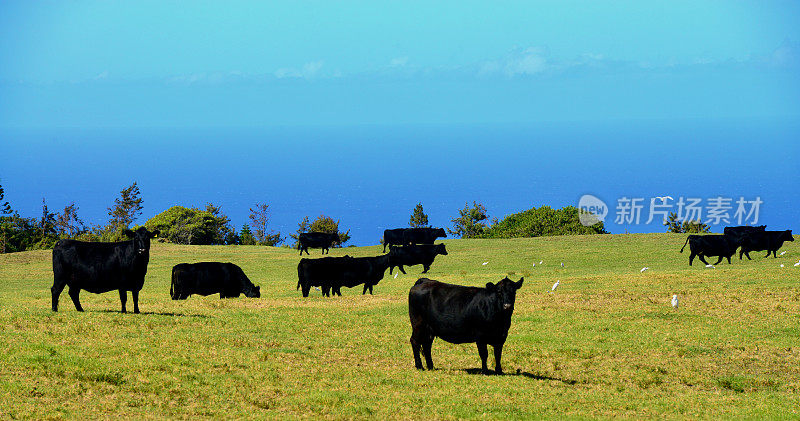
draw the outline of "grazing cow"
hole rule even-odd
[[[437,237],[446,237],[445,229],[440,228],[409,228],[404,230],[403,235],[403,245],[416,244],[433,244]]]
[[[342,261],[353,258],[348,255],[341,257],[327,257],[311,259],[303,258],[298,264],[298,280],[296,289],[303,288],[303,296],[307,297],[311,287],[322,287],[328,285],[333,273],[337,273]]]
[[[420,354],[420,348],[425,356],[428,369],[433,369],[431,354],[431,346],[434,338],[438,337],[450,343],[476,343],[481,361],[483,374],[488,374],[487,364],[488,352],[487,345],[492,345],[494,349],[496,374],[502,374],[501,361],[502,348],[506,340],[511,321],[517,290],[522,287],[524,277],[515,283],[506,277],[496,284],[489,282],[485,288],[471,287],[449,284],[421,277],[409,291],[409,313],[412,329],[411,342],[416,368],[423,369]]]
[[[740,244],[739,237],[727,235],[722,235],[689,235],[684,245],[680,250],[681,254],[688,243],[690,247],[690,252],[689,265],[692,266],[693,259],[696,255],[704,264],[709,265],[704,256],[720,256],[714,265],[719,264],[725,257],[730,265],[731,258],[735,253]]]
[[[742,246],[739,255],[741,261],[743,255],[747,256],[749,260],[752,260],[749,255],[749,251],[767,251],[765,258],[771,254],[777,258],[776,252],[782,247],[784,241],[794,241],[791,229],[784,231],[775,231],[753,232],[749,233],[743,237],[741,243]]]
[[[398,245],[403,245],[403,235],[407,228],[399,228],[397,229],[390,229],[384,230],[383,239],[383,251],[385,254],[387,246]]]
[[[403,274],[407,273],[403,270],[403,265],[410,266],[422,264],[424,268],[423,273],[427,273],[436,256],[440,254],[443,255],[448,255],[444,244],[430,245],[412,245],[401,247],[390,246],[390,266],[389,270],[391,275],[393,272],[393,268],[397,266]]]
[[[347,256],[339,258],[331,257],[316,259],[302,259],[298,265],[298,287],[302,288],[303,297],[308,297],[311,286],[317,286],[321,288],[323,296],[330,296],[331,292],[341,296],[340,288],[344,286],[351,288],[364,283],[363,294],[367,292],[373,293],[373,288],[383,277],[386,270],[389,266],[389,255],[355,258]]]
[[[174,266],[172,270],[172,279],[170,291],[171,299],[176,300],[187,299],[190,295],[195,294],[206,296],[219,293],[221,298],[232,298],[239,297],[243,292],[247,297],[260,298],[260,287],[254,285],[245,274],[240,267],[232,263],[210,262],[201,262],[192,264],[182,263]]]
[[[54,283],[51,288],[52,300],[52,310],[57,311],[59,297],[65,286],[69,286],[68,293],[78,311],[83,311],[78,295],[82,289],[92,293],[102,293],[114,290],[119,290],[122,313],[126,312],[127,291],[131,291],[134,307],[134,313],[139,313],[138,295],[143,285],[149,259],[150,240],[159,234],[158,230],[150,232],[143,226],[134,231],[125,229],[124,234],[133,238],[128,241],[106,243],[98,242],[85,242],[73,240],[60,240],[55,244],[52,255]]]
[[[308,248],[321,248],[324,255],[327,250],[328,254],[331,246],[340,242],[340,238],[338,233],[310,232],[306,233],[301,233],[298,238],[298,247],[301,256],[304,250],[309,255]]]
[[[766,226],[764,224],[760,226],[745,226],[725,227],[723,232],[725,235],[729,235],[737,237],[741,237],[748,233],[755,232],[761,232],[765,231]]]

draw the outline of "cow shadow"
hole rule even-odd
[[[516,372],[505,372],[501,374],[498,374],[494,371],[490,370],[488,374],[493,376],[497,375],[506,376],[519,376],[535,380],[541,380],[558,381],[568,385],[574,385],[578,383],[576,380],[560,378],[537,374],[522,371],[517,368]],[[483,371],[479,368],[470,368],[466,369],[461,369],[468,374],[477,375],[484,375]]]
[[[188,314],[172,312],[157,312],[141,311],[138,315],[154,315],[158,316],[177,317],[183,317],[206,318],[212,318],[211,316],[200,314]],[[130,311],[126,313],[122,313],[118,310],[113,310],[106,309],[102,310],[91,310],[88,312],[103,313],[109,313],[126,314],[137,315]]]

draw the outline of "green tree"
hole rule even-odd
[[[237,243],[235,230],[230,225],[230,219],[222,212],[221,207],[217,206],[210,202],[206,204],[205,212],[206,211],[215,218],[211,221],[210,234],[212,237],[212,244],[233,244]]]
[[[578,207],[568,206],[561,209],[554,209],[548,206],[543,206],[538,208],[533,208],[517,213],[506,216],[503,220],[494,222],[483,234],[483,238],[510,238],[567,235],[602,234],[606,233],[603,222],[599,222],[591,226],[584,226],[580,221]]]
[[[42,200],[42,212],[37,225],[38,231],[35,240],[35,244],[34,248],[39,249],[43,249],[52,248],[58,239],[56,228],[56,214],[49,211],[48,207],[44,198]]]
[[[485,206],[477,202],[473,201],[473,207],[469,207],[468,203],[465,203],[465,207],[459,211],[459,217],[452,219],[453,229],[448,228],[448,232],[453,235],[463,238],[476,238],[481,236],[486,228],[486,224],[481,221],[488,219]]]
[[[252,233],[250,228],[248,224],[244,224],[241,229],[238,236],[239,238],[239,244],[244,245],[255,245],[258,243]]]
[[[256,203],[254,207],[249,209],[250,211],[250,217],[253,233],[259,245],[275,246],[284,241],[279,232],[268,230],[269,218],[269,205],[265,203]]]
[[[0,217],[8,216],[12,215],[13,211],[8,201],[3,202],[4,196],[4,191],[2,185],[0,185]]]
[[[298,224],[298,228],[296,234],[290,234],[290,237],[295,240],[291,248],[299,248],[299,235],[303,233],[308,232],[310,228],[310,221],[308,216],[304,216],[304,217]]]
[[[415,207],[410,218],[409,226],[413,228],[420,228],[429,226],[428,215],[424,213],[423,207],[421,203],[418,203]]]
[[[699,221],[678,220],[678,215],[674,212],[670,212],[667,219],[664,221],[663,225],[667,227],[667,233],[706,233],[710,232],[710,226]]]
[[[143,225],[151,231],[157,229],[161,232],[160,236],[168,241],[179,244],[194,244],[198,245],[227,244],[231,237],[228,233],[220,230],[220,226],[226,226],[228,218],[219,211],[215,214],[205,210],[180,206],[173,206],[150,219]]]
[[[77,215],[78,208],[73,202],[70,205],[66,206],[62,212],[55,215],[55,225],[58,235],[63,238],[76,238],[84,232],[86,231],[85,223]]]
[[[344,243],[348,241],[351,237],[348,229],[346,232],[342,232],[339,227],[340,221],[324,215],[319,215],[309,226],[308,232],[321,232],[338,234],[339,238],[339,243],[332,246],[335,247],[343,247]]]
[[[142,203],[143,201],[140,196],[140,191],[136,181],[134,183],[121,191],[119,197],[114,200],[114,205],[107,210],[110,217],[109,226],[113,231],[121,231],[129,228],[131,223],[140,215],[143,208]]]
[[[12,231],[13,225],[11,216],[13,212],[8,201],[3,202],[4,196],[4,191],[2,185],[0,185],[0,253],[5,253],[8,247],[7,246],[10,236],[14,236]]]

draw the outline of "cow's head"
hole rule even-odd
[[[260,293],[260,286],[255,286],[250,289],[249,293],[245,293],[246,296],[250,298],[260,298],[261,294]]]
[[[784,231],[784,236],[786,241],[794,241],[793,235],[792,234],[792,230],[788,230]]]
[[[496,284],[489,282],[486,285],[487,291],[494,294],[498,299],[501,306],[502,310],[510,312],[513,311],[515,301],[516,291],[523,285],[524,278],[520,278],[519,281],[515,282],[506,277]]]
[[[144,227],[140,227],[135,231],[127,229],[123,231],[123,234],[133,239],[134,248],[138,254],[143,254],[148,252],[150,247],[150,239],[156,237],[160,232],[159,230],[155,230],[151,232]]]
[[[438,237],[447,237],[445,230],[443,228],[440,228],[436,229],[435,233],[437,236]]]
[[[448,255],[448,253],[446,249],[444,244],[437,244],[435,248],[435,253],[438,254],[444,255]]]

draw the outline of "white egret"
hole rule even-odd
[[[553,285],[551,288],[551,293],[555,291],[560,284],[560,280],[557,280]]]
[[[679,302],[678,297],[676,294],[672,296],[672,298],[671,303],[673,308],[677,309],[679,306]]]

